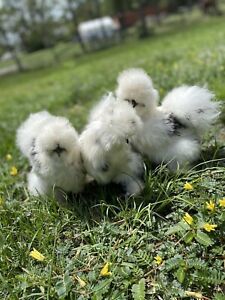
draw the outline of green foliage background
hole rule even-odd
[[[225,174],[223,165],[217,162],[205,163],[185,174],[170,175],[164,167],[153,169],[147,162],[146,187],[143,195],[135,199],[124,199],[118,196],[118,190],[113,186],[104,187],[93,185],[87,187],[84,193],[69,203],[67,208],[58,206],[54,200],[46,198],[33,198],[28,195],[25,182],[28,165],[15,148],[15,130],[30,112],[46,109],[52,113],[67,116],[79,131],[86,122],[88,111],[104,92],[115,89],[117,73],[128,67],[143,67],[151,76],[162,97],[173,87],[184,83],[191,84],[205,84],[216,93],[217,99],[224,99],[225,95],[224,77],[225,73],[225,34],[224,19],[206,19],[197,26],[180,24],[180,28],[139,42],[131,40],[122,45],[107,50],[86,55],[78,59],[65,59],[58,66],[2,77],[0,81],[0,141],[1,169],[0,194],[1,198],[0,213],[0,299],[105,299],[179,299],[187,297],[186,291],[198,292],[208,299],[220,300],[225,298],[224,245],[225,209],[219,205],[219,199],[224,198]],[[209,158],[215,158],[224,144],[220,138],[223,118],[222,113],[221,122],[203,147]],[[40,251],[46,257],[42,263],[34,260],[28,255],[33,247]],[[110,262],[111,276],[101,277],[100,272],[106,262]],[[205,222],[218,225],[216,230],[208,233],[201,228]],[[190,226],[181,220],[187,211],[194,219],[194,225]],[[206,202],[211,199],[215,204],[215,211],[211,212],[206,209]],[[186,180],[194,186],[194,191],[185,191],[183,187]],[[19,173],[14,177],[9,174],[11,166],[17,166]],[[154,258],[158,254],[162,259],[162,264],[157,265]],[[86,284],[83,288],[77,280],[78,275]],[[38,57],[44,60],[48,52],[41,52]],[[5,157],[8,152],[14,157],[8,162]],[[217,136],[217,144],[213,139]]]

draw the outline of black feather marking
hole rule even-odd
[[[136,101],[137,100],[132,99],[131,102],[131,103],[134,109],[138,104]]]
[[[106,162],[101,168],[102,173],[103,172],[107,172],[109,170],[109,166]]]
[[[142,103],[138,103],[135,99],[123,99],[126,101],[131,105],[132,105],[133,109],[134,108],[137,106],[145,107],[146,105]]]
[[[205,111],[205,110],[200,108],[200,109],[197,110],[197,113],[200,114],[204,113]]]
[[[80,151],[80,158],[81,164],[84,164],[84,161],[82,153]]]
[[[35,139],[33,139],[31,145],[31,156],[35,156],[37,153],[35,149],[35,141],[36,143]]]
[[[173,115],[173,113],[170,113],[166,119],[165,118],[165,123],[168,127],[168,134],[171,135],[175,135],[179,136],[181,135],[180,130],[185,129],[186,127],[178,118]]]
[[[126,101],[131,105],[132,105],[133,109],[134,108],[138,105],[140,104],[134,99],[123,99]]]
[[[41,164],[39,160],[38,159],[38,153],[36,149],[36,140],[34,139],[33,138],[31,146],[31,150],[30,154],[33,162],[32,165],[35,165],[35,169],[38,173],[41,168]],[[33,167],[34,169],[34,166]]]
[[[37,155],[37,152],[32,150],[31,152],[31,156],[33,156]]]

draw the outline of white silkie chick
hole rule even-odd
[[[154,88],[150,77],[141,69],[128,69],[121,73],[118,78],[118,86],[116,92],[118,100],[124,100],[131,104],[141,118],[144,124],[142,129],[132,141],[135,148],[145,155],[152,161],[156,163],[166,163],[171,171],[181,169],[185,169],[191,163],[198,159],[200,154],[200,142],[203,135],[217,118],[219,114],[219,108],[218,103],[212,101],[214,94],[205,88],[197,86],[183,86],[176,88],[169,93],[162,102],[162,106],[158,106],[158,93]]]
[[[17,144],[22,153],[29,159],[32,169],[28,176],[28,189],[32,195],[50,195],[54,188],[61,189],[65,192],[72,192],[76,193],[80,192],[83,188],[85,180],[85,176],[80,154],[80,148],[77,133],[70,123],[66,118],[53,116],[46,112],[40,112],[35,114],[31,114],[29,118],[21,125],[17,132]]]
[[[112,182],[117,183],[122,185],[127,195],[136,195],[141,192],[144,186],[142,178],[144,171],[144,167],[142,159],[140,155],[134,151],[130,143],[130,139],[135,133],[141,125],[141,121],[132,108],[128,103],[124,102],[117,103],[115,98],[111,92],[108,96],[104,97],[102,101],[93,110],[90,115],[90,121],[80,136],[80,143],[83,162],[88,174],[92,176],[99,184],[106,184]]]

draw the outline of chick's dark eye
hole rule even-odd
[[[134,109],[138,104],[134,99],[133,100],[132,98],[131,103]]]

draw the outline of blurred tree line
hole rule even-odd
[[[121,30],[125,29],[127,25],[127,12],[135,11],[134,18],[138,18],[140,34],[140,37],[148,36],[149,32],[146,19],[146,11],[147,7],[154,8],[153,13],[158,14],[164,10],[169,12],[176,11],[178,7],[183,6],[191,7],[192,5],[197,3],[201,0],[2,0],[0,8],[0,52],[9,52],[14,59],[19,69],[23,71],[23,66],[17,54],[18,50],[22,51],[31,52],[52,47],[60,41],[68,41],[75,40],[79,43],[83,51],[86,50],[78,31],[78,24],[83,21],[100,17],[106,15],[117,17],[120,23]],[[216,0],[202,0],[210,2],[216,2]]]

